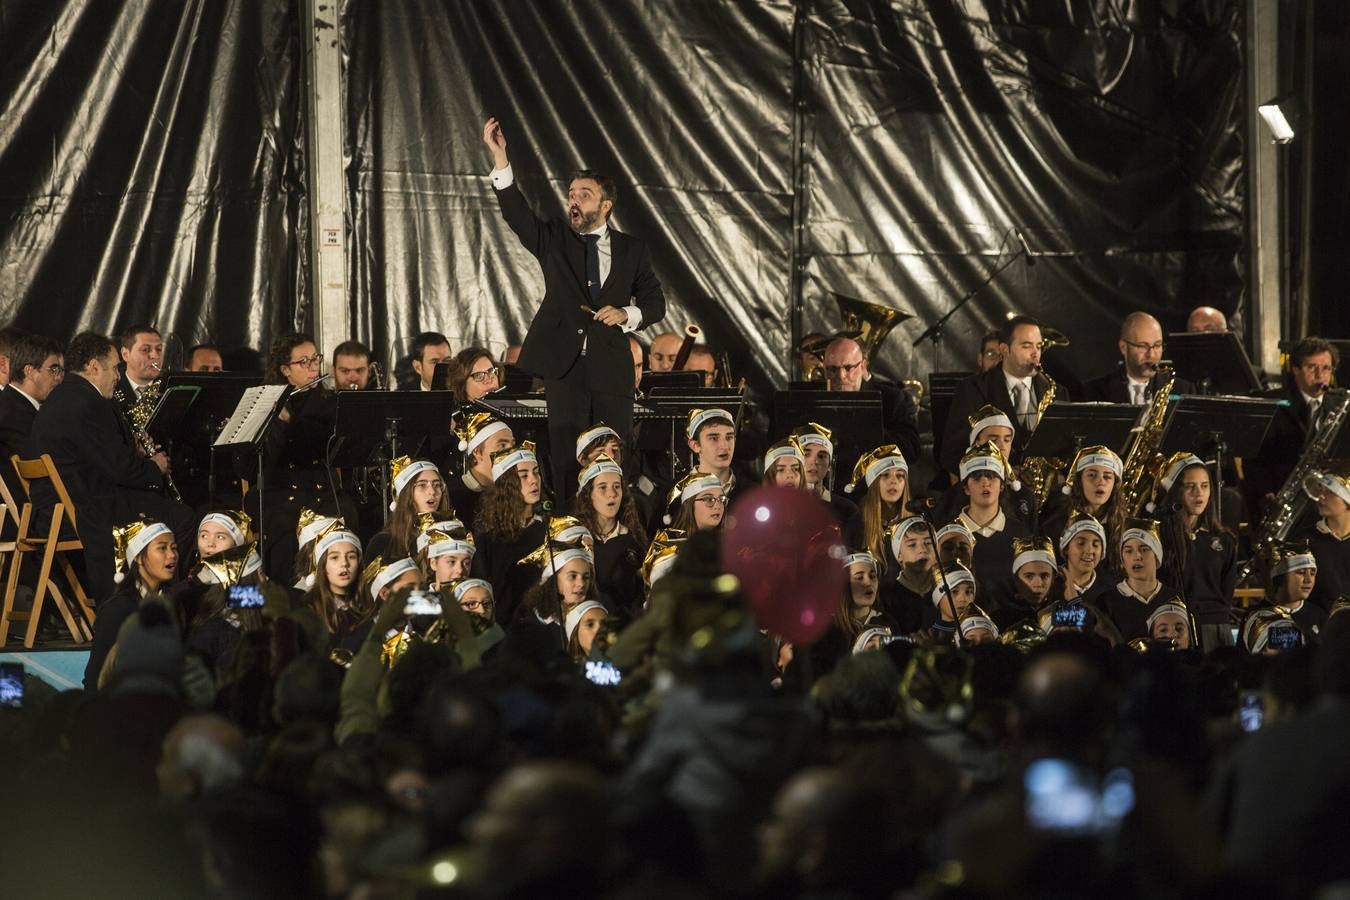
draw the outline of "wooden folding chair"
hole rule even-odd
[[[23,645],[30,649],[34,644],[44,601],[49,591],[74,641],[81,643],[91,640],[95,615],[86,592],[68,558],[70,552],[84,551],[83,544],[78,536],[77,511],[50,455],[44,454],[37,460],[22,460],[16,454],[11,460],[26,495],[23,499],[0,618],[0,646],[8,642],[10,621],[28,621]],[[45,536],[32,533],[33,510],[30,482],[48,478],[58,498]],[[31,610],[18,612],[13,609],[23,557],[25,553],[40,553],[39,573]],[[58,564],[77,606],[75,610],[51,576],[54,563]],[[68,525],[67,531],[76,536],[62,538],[63,525]]]

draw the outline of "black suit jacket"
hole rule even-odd
[[[30,401],[20,394],[18,389],[11,385],[0,390],[0,473],[17,502],[21,502],[20,485],[11,461],[13,454],[26,458],[29,435],[37,412]]]
[[[982,373],[975,373],[959,383],[951,405],[943,438],[940,465],[946,471],[954,475],[958,473],[960,460],[969,445],[970,429],[969,417],[986,404],[994,406],[1003,412],[1017,425],[1016,410],[1009,392],[1003,369],[1001,365]],[[1033,406],[1038,402],[1050,385],[1044,375],[1036,374],[1033,378]],[[1019,452],[1029,440],[1030,434],[1019,425],[1015,428],[1014,453]],[[1069,399],[1058,392],[1057,399]]]
[[[84,521],[110,528],[116,494],[121,489],[159,491],[163,483],[161,474],[153,462],[136,455],[129,434],[112,401],[106,399],[84,378],[72,375],[55,388],[34,419],[28,443],[28,455],[30,459],[49,452],[82,518],[81,533],[85,533]],[[43,480],[32,485],[35,512],[42,516],[58,501],[49,483]]]
[[[587,287],[584,242],[562,218],[540,220],[514,183],[496,194],[505,221],[540,263],[545,281],[545,294],[527,332],[517,366],[530,373],[551,380],[559,379],[571,368],[586,342],[590,386],[597,391],[632,394],[632,362],[626,334],[618,327],[602,325],[581,309],[582,304],[598,310],[601,306],[637,306],[642,315],[642,329],[659,322],[665,315],[665,300],[645,243],[610,226],[611,266],[598,301],[592,299]]]
[[[1131,402],[1127,376],[1123,365],[1118,365],[1114,372],[1089,381],[1084,386],[1085,401],[1127,404]],[[1194,385],[1187,380],[1178,378],[1173,385],[1172,394],[1190,394],[1195,393]],[[1146,399],[1151,400],[1154,392],[1162,387],[1166,380],[1161,374],[1155,373],[1146,390]]]

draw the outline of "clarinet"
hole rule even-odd
[[[147,459],[151,459],[160,452],[153,439],[146,431],[146,427],[160,396],[161,384],[158,377],[142,391],[141,395],[135,402],[128,405],[127,400],[120,387],[115,391],[114,399],[127,408],[127,415],[133,436],[138,446]],[[169,496],[176,501],[182,503],[182,496],[170,472],[164,472],[163,476],[165,489]]]

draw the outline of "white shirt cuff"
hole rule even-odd
[[[621,330],[625,333],[631,333],[641,328],[642,322],[642,314],[640,309],[634,305],[629,305],[622,308],[627,313],[627,320],[621,326]]]
[[[491,181],[494,188],[499,191],[510,187],[514,182],[513,170],[509,162],[507,166],[501,169],[494,169],[490,174]]]

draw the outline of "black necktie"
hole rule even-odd
[[[601,284],[598,247],[599,235],[593,234],[581,235],[586,245],[585,267],[586,271],[587,285],[591,299],[598,303],[601,291]]]

